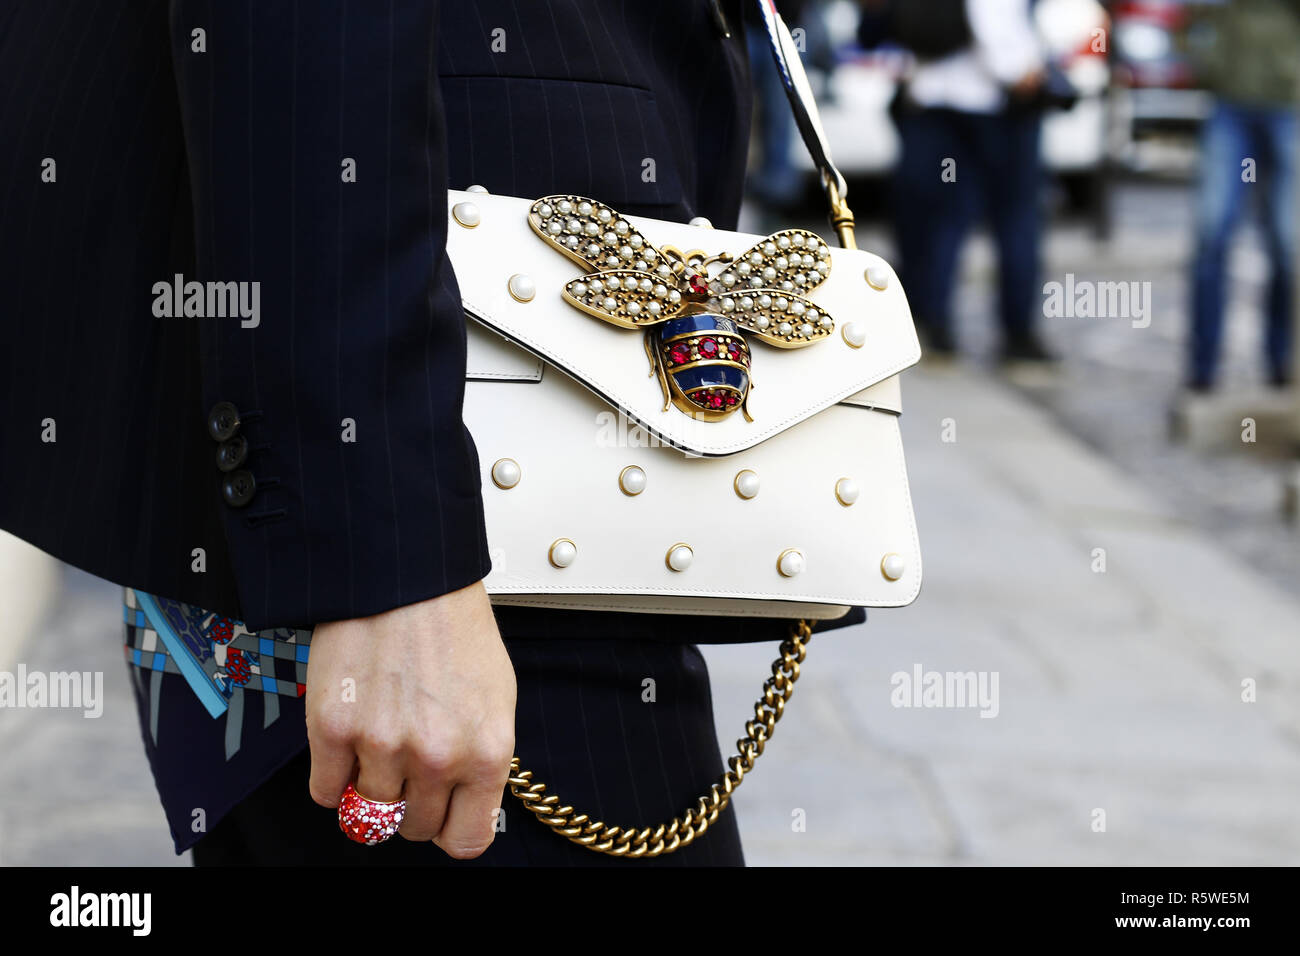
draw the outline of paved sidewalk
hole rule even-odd
[[[735,799],[750,864],[1294,864],[1300,861],[1300,641],[1300,585],[1286,593],[1189,524],[1151,489],[1122,473],[1029,402],[969,365],[917,369],[904,375],[904,435],[926,570],[919,601],[908,609],[875,611],[865,626],[813,639],[801,681],[766,753]],[[1000,712],[983,720],[975,710],[894,708],[890,676],[919,664],[927,671],[997,671]],[[714,681],[719,734],[730,754],[776,648],[738,646],[705,649]],[[1254,679],[1258,702],[1243,703],[1242,681]],[[943,443],[941,422],[955,420],[956,442]],[[1093,571],[1098,548],[1105,550],[1106,571]]]
[[[0,774],[0,865],[162,866],[189,863],[189,857],[176,857],[146,759],[122,653],[121,588],[65,566],[51,589],[57,599],[49,616],[25,637],[19,659],[29,672],[102,671],[104,701],[100,718],[86,718],[80,709],[0,709],[0,754],[4,754],[4,772]],[[0,669],[11,670],[16,662],[9,660]]]
[[[57,589],[60,562],[28,543],[4,531],[0,531],[0,606],[3,610],[3,623],[0,627],[0,671],[11,669],[27,639],[46,618]]]

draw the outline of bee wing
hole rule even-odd
[[[802,348],[829,337],[835,329],[834,320],[825,310],[805,297],[778,289],[759,288],[719,298],[724,315],[765,343],[780,348]],[[731,309],[726,309],[725,303],[728,299],[734,303]]]
[[[643,328],[677,317],[681,312],[685,304],[680,292],[655,277],[633,269],[600,271],[566,283],[562,295],[565,300],[579,309],[620,327],[628,329]]]
[[[581,196],[559,194],[543,197],[532,204],[528,217],[531,226],[543,240],[583,267],[593,271],[617,269],[653,270],[668,263],[661,253],[624,217],[609,206]]]
[[[808,230],[788,229],[769,235],[738,257],[715,277],[725,292],[755,289],[778,289],[787,294],[803,294],[816,287],[829,275],[831,264],[829,248],[821,238]]]

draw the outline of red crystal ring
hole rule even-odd
[[[389,839],[398,831],[406,811],[406,800],[383,803],[363,797],[350,782],[341,797],[338,809],[339,827],[350,840],[370,846],[377,845]]]

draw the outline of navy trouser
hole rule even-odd
[[[1213,383],[1217,369],[1222,335],[1228,248],[1244,203],[1254,194],[1258,196],[1265,244],[1271,268],[1265,306],[1264,352],[1269,374],[1280,377],[1289,372],[1293,290],[1293,257],[1295,253],[1295,142],[1297,118],[1294,108],[1251,107],[1220,102],[1206,122],[1202,134],[1201,171],[1196,211],[1197,241],[1192,273],[1192,322],[1189,349],[1190,375],[1194,382]]]
[[[1039,197],[1041,177],[1039,153],[1040,115],[1035,112],[1007,111],[996,114],[975,114],[946,109],[903,109],[895,115],[901,139],[901,154],[895,177],[894,212],[902,268],[901,274],[917,323],[933,330],[951,331],[952,299],[961,244],[972,224],[983,214],[989,218],[997,248],[999,264],[999,318],[1005,338],[1014,338],[1029,333],[1041,308],[1038,286],[1040,220]]]

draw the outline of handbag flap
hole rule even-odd
[[[833,319],[836,328],[822,340],[798,349],[773,348],[748,335],[752,359],[747,409],[753,421],[738,412],[716,421],[696,420],[665,401],[659,379],[651,370],[640,330],[620,328],[570,306],[560,295],[567,284],[586,272],[535,235],[527,219],[533,200],[449,190],[448,252],[468,315],[577,380],[660,440],[698,456],[720,456],[745,450],[917,363],[921,352],[906,299],[892,269],[879,257],[865,251],[830,248],[830,273],[806,296]],[[739,256],[764,237],[626,215],[651,245]],[[512,292],[512,278],[516,292],[536,289],[526,302]]]

